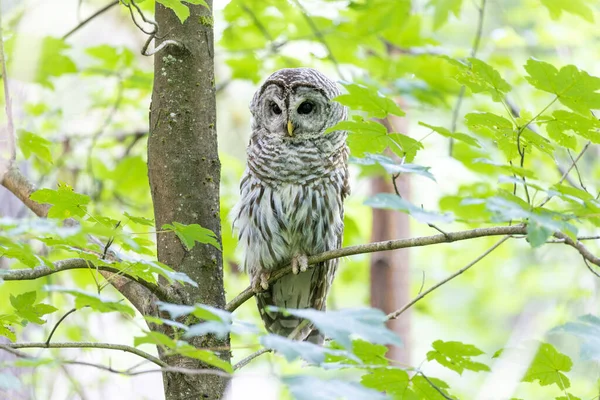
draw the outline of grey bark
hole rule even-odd
[[[189,6],[191,14],[183,25],[171,10],[156,3],[156,20],[160,28],[157,46],[164,40],[175,40],[184,47],[169,46],[155,55],[154,72],[154,84],[150,114],[150,133],[148,145],[148,170],[157,229],[168,223],[198,224],[213,231],[219,240],[221,236],[219,199],[220,167],[217,150],[216,113],[213,55],[213,32],[211,11],[203,6]],[[197,288],[188,285],[175,287],[180,304],[202,303],[221,308],[225,307],[222,254],[212,246],[199,244],[188,252],[177,237],[171,233],[158,233],[158,260],[186,274],[199,284]],[[225,378],[207,375],[186,376],[179,374],[166,373],[163,377],[166,400],[197,399],[220,399],[227,383]],[[207,368],[196,360],[179,356],[160,356],[172,367]],[[213,337],[199,337],[190,342],[198,348],[228,346],[228,340],[218,340]],[[230,356],[228,351],[220,355],[228,360]]]

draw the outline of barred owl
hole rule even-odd
[[[324,132],[347,116],[346,108],[330,99],[340,94],[336,84],[318,71],[308,68],[280,69],[268,77],[255,94],[250,104],[252,116],[252,132],[247,151],[247,166],[240,185],[241,199],[233,210],[234,226],[239,232],[239,246],[243,254],[243,265],[255,290],[259,311],[268,331],[285,336],[295,333],[297,338],[308,339],[314,342],[322,342],[323,338],[309,326],[294,332],[300,323],[299,319],[267,310],[265,306],[272,305],[287,308],[306,308],[325,309],[327,295],[337,267],[337,260],[330,260],[307,270],[307,256],[338,248],[341,244],[344,225],[343,218],[343,202],[349,191],[347,162],[349,153],[345,131]],[[273,271],[292,263],[293,273],[283,277],[269,286],[268,279]]]

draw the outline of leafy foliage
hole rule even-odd
[[[570,379],[563,373],[571,371],[572,366],[572,362],[569,357],[559,352],[549,343],[542,343],[539,348],[532,362],[523,379],[524,382],[529,382],[538,381],[540,385],[545,386],[555,384],[561,389],[565,389],[570,387]]]
[[[171,223],[173,224],[166,224],[162,226],[162,230],[169,230],[175,232],[186,249],[190,250],[194,247],[196,242],[211,245],[220,250],[220,246],[214,234],[211,230],[204,228],[197,224],[193,224],[187,225],[176,222]]]
[[[427,359],[436,361],[442,365],[460,374],[465,370],[469,370],[477,372],[482,371],[490,371],[489,367],[483,363],[471,360],[472,357],[484,354],[483,352],[473,345],[469,345],[459,342],[445,342],[441,340],[437,340],[432,345],[433,349],[427,353]]]

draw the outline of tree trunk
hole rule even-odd
[[[380,252],[372,254],[370,271],[371,279],[371,306],[380,309],[386,313],[390,313],[400,308],[410,301],[410,261],[409,254],[410,250],[406,248],[393,251]],[[372,241],[383,241],[410,237],[409,214],[383,209],[373,209],[372,232]],[[391,359],[403,363],[410,364],[411,340],[411,310],[408,309],[398,319],[390,320],[387,324],[389,328],[400,336],[403,342],[403,348],[391,346],[387,356]],[[395,193],[391,177],[375,177],[371,182],[372,193]],[[396,185],[403,198],[410,199],[410,180],[408,175],[402,175],[396,179]],[[408,125],[403,118],[390,117],[395,127],[405,134]],[[389,132],[393,131],[388,120],[380,121],[384,124]],[[397,157],[389,152],[388,156]]]
[[[163,40],[175,40],[185,47],[168,46],[155,56],[154,69],[154,83],[150,116],[150,133],[148,145],[148,170],[157,229],[168,223],[198,224],[213,231],[219,240],[221,236],[219,199],[220,167],[217,148],[215,87],[214,82],[212,12],[203,6],[189,6],[191,14],[183,25],[172,11],[156,3],[156,20],[160,28],[156,46]],[[223,308],[225,304],[222,257],[221,252],[211,246],[199,244],[188,252],[173,233],[160,233],[157,238],[158,260],[186,274],[198,284],[197,288],[187,285],[177,287],[181,304],[201,303]],[[226,379],[209,375],[163,374],[166,400],[197,399],[220,399],[227,383]],[[193,368],[208,368],[191,358],[160,355],[171,366]],[[199,348],[228,346],[228,340],[218,340],[211,336],[194,338],[190,343]],[[222,357],[229,360],[229,352],[223,352]],[[212,0],[206,1],[212,8]]]

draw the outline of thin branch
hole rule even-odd
[[[333,64],[339,77],[344,80],[343,74],[341,72],[339,64],[337,60],[333,54],[331,47],[327,43],[323,34],[316,25],[307,11],[298,0],[291,0],[300,10],[304,18],[315,35],[319,41],[325,48],[327,52],[328,57]]]
[[[62,365],[75,365],[92,367],[113,373],[129,376],[134,376],[151,373],[165,373],[163,372],[177,373],[189,375],[212,375],[221,376],[229,379],[232,375],[222,370],[212,369],[193,369],[178,367],[171,367],[164,363],[160,360],[144,352],[139,352],[151,357],[149,360],[155,363],[159,362],[160,369],[145,370],[139,371],[134,371],[130,368],[126,370],[117,370],[109,366],[86,362],[70,360],[57,360],[55,361]],[[0,343],[0,349],[4,350],[18,357],[26,359],[36,359],[36,358],[16,349],[14,345],[10,344],[6,345]],[[141,354],[135,353],[134,354],[142,356]],[[118,349],[114,349],[126,351],[128,350]],[[29,346],[32,348],[37,346]]]
[[[486,4],[486,0],[481,0],[481,4],[478,8],[478,19],[477,28],[473,40],[470,55],[473,58],[475,58],[479,49],[480,44],[483,31],[483,26],[485,11]],[[457,125],[458,117],[466,89],[465,85],[462,85],[453,110],[451,126],[451,132],[455,132]],[[453,138],[450,138],[449,147],[449,153],[452,157],[453,145]]]
[[[4,49],[4,44],[2,30],[2,11],[0,6],[0,59],[2,70],[2,76],[4,87],[5,106],[7,119],[7,129],[9,153],[9,164],[16,159],[16,148],[15,131],[12,110],[12,103],[10,95],[9,84]]]
[[[574,160],[570,166],[564,173],[557,184],[560,185],[567,177],[570,172],[575,166],[576,164],[581,158],[587,150],[591,144],[591,141],[588,141],[583,148],[576,158]],[[553,196],[549,195],[538,207],[542,207],[551,200]]]
[[[237,363],[233,366],[234,371],[240,369],[244,367],[248,364],[253,360],[261,355],[272,351],[272,349],[264,348],[263,348],[251,354]]]
[[[428,289],[420,294],[404,306],[401,308],[387,315],[387,319],[390,320],[395,319],[430,293],[443,285],[453,279],[460,275],[472,267],[496,249],[503,243],[508,240],[512,236],[508,235],[503,238],[495,244],[474,260],[458,271],[449,276]]]
[[[446,394],[436,385],[424,374],[422,373],[424,372],[419,371],[418,373],[429,383],[431,387],[439,393],[444,399],[449,400],[455,400],[451,397],[450,397]]]
[[[90,16],[81,22],[76,26],[64,35],[63,34],[62,40],[65,40],[76,32],[88,23],[97,17],[109,10],[113,7],[119,4],[119,0],[115,0],[108,4],[94,13]]]
[[[581,174],[577,165],[577,162],[573,157],[570,150],[568,149],[567,148],[567,152],[574,166],[578,179],[579,183],[581,187],[585,192],[589,193],[586,187],[583,182]]]
[[[32,211],[38,216],[43,218],[47,216],[50,206],[47,204],[40,204],[30,199],[29,197],[36,189],[34,185],[23,175],[17,167],[11,164],[4,176],[0,176],[0,183],[11,192]]]
[[[525,225],[516,225],[512,226],[504,226],[476,229],[422,237],[384,241],[342,248],[326,252],[308,257],[309,268],[318,263],[322,263],[327,260],[361,254],[393,250],[404,248],[425,246],[443,243],[449,243],[457,241],[467,240],[481,237],[526,234],[526,229]],[[236,309],[247,300],[254,296],[252,288],[248,287],[225,306],[226,311],[232,311]],[[269,285],[288,274],[292,272],[291,264],[273,272],[269,280]]]
[[[70,310],[61,317],[56,323],[50,333],[45,343],[48,346],[55,332],[60,324],[71,314],[77,311],[77,308],[73,308]]]
[[[117,274],[137,283],[147,289],[161,300],[168,302],[172,301],[172,296],[160,286],[131,275],[128,275],[118,268],[108,265],[95,265],[88,260],[76,258],[59,261],[55,263],[53,268],[45,267],[37,267],[33,269],[26,269],[4,270],[0,271],[0,278],[6,281],[18,281],[33,280],[60,272],[75,269],[91,269],[108,272],[113,274]]]
[[[158,358],[137,348],[125,345],[104,343],[82,342],[45,343],[39,342],[32,342],[30,343],[12,343],[0,345],[0,348],[4,349],[9,348],[14,350],[28,348],[40,348],[44,349],[51,348],[91,348],[113,350],[122,351],[130,353],[146,359],[161,367],[168,367],[168,364],[167,364]]]

